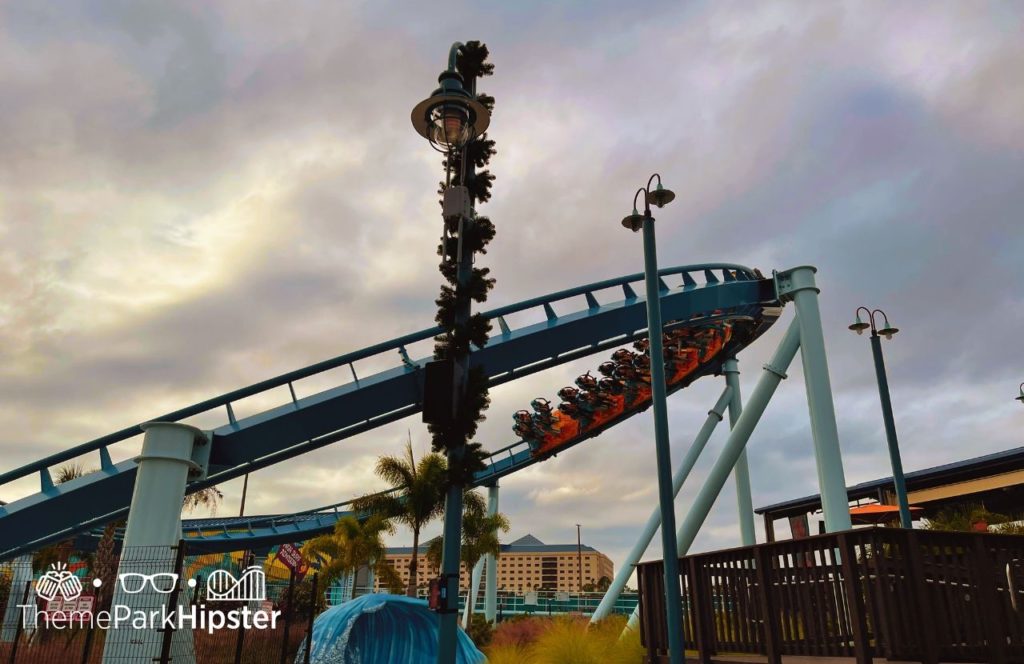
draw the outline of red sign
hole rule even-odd
[[[55,620],[59,622],[67,622],[72,621],[85,622],[90,619],[94,607],[95,597],[91,596],[82,596],[75,599],[66,599],[58,597],[48,601],[45,609],[47,620]]]
[[[300,578],[304,577],[308,569],[308,565],[301,553],[294,545],[286,543],[280,546],[277,552],[277,558]]]

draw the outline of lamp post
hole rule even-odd
[[[886,434],[895,490],[898,504],[901,528],[912,529],[912,522],[907,495],[905,480],[894,420],[886,372],[881,346],[880,335],[890,340],[899,330],[891,325],[885,313],[877,309],[872,311],[865,307],[859,307],[855,313],[855,322],[848,327],[859,335],[870,328],[871,332],[870,338]],[[880,330],[876,325],[875,314],[880,314],[885,322]],[[859,315],[862,310],[867,313],[868,322],[863,321]]]
[[[582,559],[581,536],[581,524],[576,523],[577,533],[577,542],[578,564],[578,593],[582,593],[583,581],[583,568]]]
[[[1019,396],[1014,399],[1020,401],[1024,406],[1024,383],[1021,383],[1019,390]]]
[[[423,410],[424,421],[447,430],[446,450],[450,473],[445,502],[441,580],[444,603],[439,615],[438,664],[452,664],[456,661],[460,558],[464,481],[451,471],[462,462],[466,451],[465,443],[451,425],[460,419],[469,367],[468,345],[445,359],[432,362],[426,371]],[[437,150],[445,154],[449,177],[453,167],[460,168],[461,183],[466,183],[473,174],[473,161],[464,157],[466,145],[485,131],[489,123],[489,112],[475,97],[475,76],[465,80],[455,66],[463,44],[456,42],[450,49],[447,69],[438,78],[439,88],[413,108],[411,119],[415,130]],[[443,202],[444,234],[442,241],[444,259],[456,273],[454,327],[466,326],[471,316],[471,297],[465,297],[472,275],[474,251],[463,250],[463,240],[476,224],[472,198],[465,184],[445,189]]]
[[[670,664],[683,664],[681,599],[671,462],[669,445],[661,313],[654,221],[650,208],[651,203],[660,208],[675,199],[675,193],[662,187],[660,174],[653,174],[645,187],[638,190],[634,197],[632,214],[622,219],[622,225],[635,232],[642,230],[645,267],[646,304],[647,309],[652,398],[655,427],[655,440],[664,566]],[[641,215],[637,209],[637,196],[644,193],[644,211]],[[656,189],[652,191],[651,186],[656,177],[658,182]]]

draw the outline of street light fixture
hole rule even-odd
[[[660,509],[662,520],[661,527],[664,562],[667,631],[669,640],[669,656],[671,664],[682,664],[684,649],[681,631],[682,627],[680,581],[669,440],[660,301],[660,287],[657,263],[656,240],[651,204],[660,208],[675,199],[675,194],[662,186],[660,174],[653,174],[645,187],[639,189],[634,196],[632,213],[623,218],[622,225],[634,232],[642,230],[645,267],[645,282],[652,398],[655,427],[655,440]],[[637,198],[644,193],[644,213],[638,213]],[[650,189],[656,177],[658,182],[656,190]]]
[[[882,410],[899,511],[901,528],[912,529],[912,522],[907,495],[905,479],[898,444],[887,378],[879,335],[891,340],[899,330],[890,323],[885,312],[878,309],[872,311],[864,307],[859,307],[855,313],[855,322],[848,327],[860,336],[867,329],[871,329],[871,343]],[[881,314],[884,323],[881,328],[876,327],[875,314]],[[863,321],[859,315],[862,310],[867,313],[868,322]]]
[[[1021,383],[1019,390],[1020,394],[1019,396],[1014,399],[1020,401],[1024,406],[1024,383]]]
[[[428,140],[435,149],[448,155],[461,149],[465,144],[484,133],[489,125],[490,115],[486,108],[464,87],[464,79],[456,69],[457,55],[463,44],[456,42],[450,50],[448,68],[439,75],[438,80],[440,87],[414,107],[411,116],[412,123],[417,133]]]

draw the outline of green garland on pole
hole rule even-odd
[[[482,348],[488,342],[491,325],[480,313],[473,314],[466,324],[456,324],[455,311],[468,300],[484,303],[495,282],[488,268],[474,267],[465,293],[457,294],[457,228],[449,228],[448,239],[438,246],[438,253],[442,258],[439,269],[446,282],[436,302],[438,310],[435,320],[446,332],[435,337],[434,359],[441,360],[460,356],[470,352],[471,346]],[[449,470],[449,481],[464,484],[470,483],[474,473],[485,468],[484,459],[486,455],[480,443],[471,442],[490,402],[486,373],[478,367],[470,370],[467,376],[463,402],[457,410],[459,417],[450,428],[429,424],[434,452],[449,451],[449,447],[465,446],[462,458],[451,462]],[[443,160],[442,165],[449,177],[440,183],[438,192],[441,196],[449,186],[466,186],[474,202],[483,203],[489,200],[494,176],[486,167],[496,151],[494,142],[484,134],[466,144],[461,152]],[[495,66],[488,62],[489,50],[477,40],[466,43],[457,56],[457,69],[466,80],[491,75]],[[486,254],[486,245],[495,237],[495,227],[488,217],[476,216],[471,223],[465,224],[462,237],[463,251]],[[466,182],[462,181],[462,160],[478,169]],[[494,104],[493,97],[478,93],[475,98],[492,113]]]

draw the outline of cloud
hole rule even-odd
[[[480,261],[499,279],[489,304],[496,306],[642,269],[641,241],[618,226],[633,192],[656,169],[679,198],[657,214],[661,265],[723,260],[770,270],[815,263],[848,481],[861,481],[889,474],[868,347],[845,329],[857,305],[882,306],[902,330],[885,348],[905,465],[913,469],[1019,445],[1015,387],[1021,380],[1018,331],[1024,321],[1024,244],[1017,219],[1024,204],[1024,46],[1013,31],[1022,18],[1015,4],[932,3],[925,13],[886,3],[833,4],[651,3],[639,9],[614,3],[403,6],[394,3],[290,5],[224,1],[192,6],[155,3],[9,4],[0,9],[0,74],[5,91],[0,133],[0,443],[5,469],[227,390],[432,325],[436,274],[438,157],[409,128],[408,110],[430,92],[454,38],[482,38],[490,46],[497,73],[480,86],[498,99],[490,136],[497,141],[494,198],[482,208],[498,225],[498,237]],[[583,524],[584,540],[621,560],[656,500],[651,418],[643,413],[601,437],[502,482],[502,504],[517,536],[528,530],[545,541],[572,541],[575,522]],[[253,475],[246,511],[288,512],[382,488],[370,470],[375,456],[399,451],[409,429],[419,450],[428,438],[417,418],[409,418]],[[766,504],[818,490],[800,367],[796,362],[750,443],[755,503]],[[540,394],[549,397],[600,360],[592,357],[498,388],[479,437],[493,449],[512,442],[510,414]],[[707,378],[671,400],[673,458],[679,460],[722,386]],[[728,483],[695,549],[737,544],[734,489]],[[781,335],[781,325],[740,358],[747,395]],[[727,433],[722,424],[676,504],[682,518]],[[298,386],[306,395],[351,377],[335,372]],[[240,405],[248,413],[288,400],[277,394]],[[5,501],[35,489],[31,481],[1,488]],[[240,481],[223,486],[231,506],[240,499]],[[135,453],[128,444],[113,450],[118,460]]]

